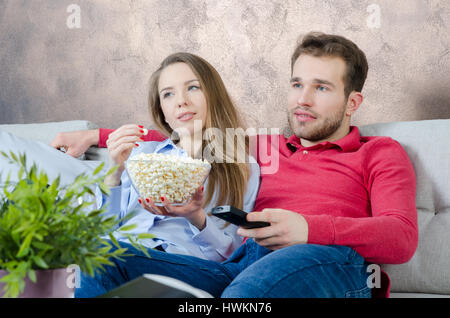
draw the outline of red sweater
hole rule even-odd
[[[148,130],[148,134],[142,137],[146,141],[162,141],[168,138],[168,137],[163,135],[163,134],[156,130]],[[100,128],[99,131],[99,140],[98,147],[103,148],[107,148],[106,142],[110,133],[111,133],[115,130],[114,129],[110,129]]]
[[[287,139],[283,136],[275,136],[262,140],[264,136],[259,136],[259,146],[265,141],[276,152],[276,140],[279,144],[279,167],[277,172],[270,174],[264,173],[264,167],[270,164],[261,162],[262,153],[258,153],[258,162],[261,167],[261,183],[254,210],[259,211],[265,208],[279,208],[302,213],[308,224],[308,243],[329,245],[330,244],[349,246],[363,256],[367,262],[396,264],[407,262],[415,252],[418,242],[417,212],[415,202],[415,173],[409,157],[399,143],[388,137],[361,137],[357,127],[352,127],[350,134],[334,143],[326,142],[310,147],[303,147],[297,137],[293,136]]]
[[[324,142],[311,147],[303,147],[296,135],[286,139],[283,135],[258,136],[256,157],[261,167],[261,183],[254,210],[259,211],[265,208],[279,208],[294,211],[303,214],[308,224],[308,243],[326,245],[330,244],[350,246],[370,263],[395,264],[407,262],[413,255],[417,247],[418,241],[417,215],[415,201],[415,173],[409,157],[399,143],[388,137],[361,137],[357,127],[351,127],[350,134],[335,142]],[[144,140],[163,140],[167,138],[156,131],[150,131]],[[100,139],[99,146],[105,146],[108,133],[112,131],[100,129]],[[267,156],[268,148],[271,155]]]

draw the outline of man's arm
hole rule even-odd
[[[67,132],[59,132],[51,142],[50,146],[57,149],[64,147],[66,153],[76,158],[82,155],[86,152],[89,147],[99,144],[99,129],[94,129],[92,130],[86,130]]]
[[[89,147],[94,146],[101,148],[108,148],[106,143],[111,133],[115,131],[115,129],[98,128],[100,129],[75,131],[69,132],[59,132],[49,145],[57,149],[64,147],[66,151],[66,153],[74,157],[78,157],[87,151]],[[148,134],[143,136],[142,135],[144,141],[162,141],[168,138],[156,130],[148,130]],[[136,126],[140,129],[144,126]]]
[[[110,134],[116,130],[112,129],[101,128],[99,129],[98,138],[98,147],[101,148],[106,148],[107,144],[106,143],[108,139]],[[162,141],[168,138],[164,135],[163,134],[156,130],[148,130],[147,134],[142,136],[144,142],[145,141]],[[143,126],[138,125],[138,130],[143,129],[144,129]]]
[[[416,195],[416,180],[413,166],[407,154],[399,143],[389,138],[384,138],[372,145],[362,163],[364,172],[363,179],[369,194],[372,216],[360,218],[346,217],[334,217],[327,215],[305,215],[309,228],[308,243],[345,245],[353,248],[369,262],[385,264],[398,264],[407,262],[413,255],[418,245],[418,234],[417,213],[415,201]]]

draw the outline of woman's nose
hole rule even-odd
[[[180,108],[184,106],[187,106],[188,104],[187,102],[187,98],[184,93],[180,93],[179,95],[178,93],[177,106]]]

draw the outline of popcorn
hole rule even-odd
[[[150,154],[140,153],[130,158],[126,163],[127,172],[136,190],[142,198],[150,198],[156,203],[161,203],[161,196],[165,197],[169,202],[177,204],[189,202],[190,198],[203,183],[209,173],[211,166],[207,161],[195,159],[188,157],[181,157],[172,155],[152,153]]]

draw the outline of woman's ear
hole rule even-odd
[[[348,98],[346,110],[346,115],[349,116],[353,115],[362,103],[364,98],[363,99],[363,95],[359,92],[354,91],[350,93]]]

